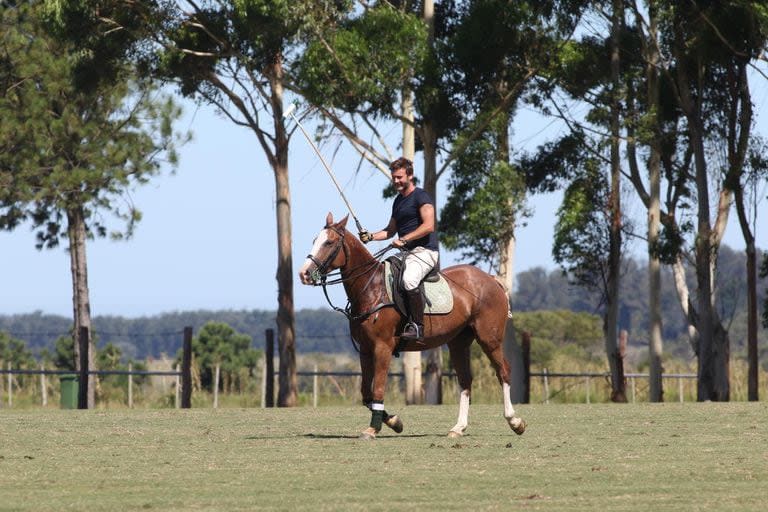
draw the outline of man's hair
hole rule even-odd
[[[392,162],[389,167],[390,172],[393,172],[399,169],[405,169],[407,175],[413,175],[413,166],[412,162],[408,159],[404,157],[400,157]]]

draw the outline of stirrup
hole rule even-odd
[[[414,322],[411,321],[407,323],[400,338],[404,340],[423,341],[423,328]]]

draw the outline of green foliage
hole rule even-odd
[[[602,290],[605,280],[609,238],[609,227],[606,215],[608,185],[604,174],[593,166],[589,166],[584,177],[575,179],[565,191],[562,204],[558,210],[553,249],[553,257],[577,283]]]
[[[4,331],[0,331],[0,364],[4,369],[9,363],[14,368],[19,368],[30,369],[36,366],[35,360],[30,350],[28,350],[24,341],[14,338]]]
[[[492,109],[499,101],[499,93],[521,81],[530,69],[544,69],[549,66],[550,61],[557,58],[559,45],[573,30],[583,8],[582,1],[517,1],[512,3],[501,0],[485,0],[481,1],[457,3],[453,14],[454,22],[448,29],[445,52],[449,77],[458,102],[464,112]]]
[[[551,366],[553,360],[557,354],[562,354],[578,361],[591,361],[596,354],[600,352],[602,345],[603,335],[601,326],[603,321],[597,315],[564,310],[555,310],[551,311],[538,311],[515,313],[514,320],[515,328],[518,335],[526,330],[531,336],[531,363],[541,368]]]
[[[228,325],[220,322],[208,322],[202,328],[196,337],[192,339],[192,349],[196,363],[200,369],[200,379],[202,387],[208,390],[212,390],[216,365],[220,366],[222,377],[220,384],[223,390],[230,389],[237,379],[240,369],[245,368],[252,373],[255,368],[262,352],[251,348],[252,340],[250,336],[238,332]]]
[[[11,229],[27,217],[37,231],[38,247],[54,247],[65,234],[69,213],[83,208],[89,236],[106,236],[109,232],[101,213],[109,210],[125,223],[124,228],[110,233],[115,237],[129,236],[141,215],[129,201],[124,201],[124,193],[159,171],[163,155],[172,163],[176,162],[175,145],[182,140],[172,132],[171,124],[181,113],[169,97],[162,98],[149,82],[141,82],[128,66],[124,66],[108,81],[98,81],[84,86],[77,46],[52,37],[42,22],[38,4],[25,3],[15,8],[2,8],[3,37],[0,41],[6,72],[15,85],[0,98],[0,115],[3,119],[2,135],[11,135],[7,144],[16,151],[0,151],[0,183],[14,187],[14,193],[0,192],[0,228]]]
[[[583,134],[576,131],[558,139],[539,146],[533,154],[523,154],[518,161],[518,165],[524,174],[527,188],[534,192],[552,192],[560,189],[570,180],[577,176],[579,170],[588,166],[591,158],[587,151]]]
[[[99,370],[108,371],[128,371],[128,362],[130,362],[132,371],[144,371],[148,368],[143,362],[125,361],[121,349],[113,343],[109,342],[96,352],[96,365]],[[125,395],[125,391],[128,386],[129,375],[105,375],[99,377],[99,383],[97,387],[97,399],[99,403],[108,404],[111,402],[123,402]],[[144,375],[132,376],[134,383],[140,391],[142,385],[148,381],[148,376]]]
[[[310,41],[301,59],[296,65],[296,80],[299,88],[311,103],[328,107],[340,107],[350,111],[373,109],[380,111],[389,111],[396,102],[400,90],[409,84],[413,85],[413,78],[425,65],[428,54],[426,26],[417,16],[393,8],[385,2],[344,23],[326,37]]]
[[[463,249],[462,257],[468,259],[474,264],[481,261],[491,262],[497,259],[503,244],[513,237],[516,219],[524,213],[525,197],[523,180],[515,167],[496,159],[491,133],[487,133],[484,137],[472,142],[456,161],[449,185],[450,194],[440,216],[439,227],[442,242],[448,250]]]
[[[61,336],[56,339],[54,347],[53,362],[58,369],[74,371],[76,369],[73,338],[70,336]]]

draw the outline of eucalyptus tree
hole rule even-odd
[[[538,155],[521,157],[516,164],[525,176],[531,191],[543,191],[561,188],[579,177],[578,172],[600,167],[611,175],[610,188],[603,190],[607,202],[602,204],[611,215],[606,219],[609,233],[604,250],[610,257],[604,260],[594,245],[603,239],[599,235],[601,225],[588,224],[592,252],[579,249],[578,265],[588,265],[582,276],[593,276],[596,280],[590,283],[583,278],[578,281],[600,288],[604,287],[603,299],[606,306],[604,320],[606,351],[611,370],[612,395],[615,400],[624,401],[623,379],[619,372],[617,333],[619,298],[619,286],[623,222],[620,201],[621,90],[620,75],[624,57],[619,51],[623,30],[623,2],[615,1],[605,13],[599,9],[603,4],[592,4],[588,2],[573,2],[557,5],[558,23],[553,24],[559,31],[544,31],[526,39],[533,49],[530,53],[538,56],[545,63],[529,88],[526,100],[547,114],[557,115],[566,121],[572,133],[539,148]],[[585,104],[591,109],[586,117],[589,128],[582,121],[571,118],[559,103],[550,99],[560,93]],[[597,21],[602,31],[594,35],[582,29],[578,40],[571,36],[575,25],[584,15],[589,22]],[[570,240],[566,237],[561,240],[559,251],[563,264],[568,254],[563,244],[585,243],[588,239]],[[570,168],[541,165],[548,161],[562,165],[572,160],[580,161],[579,166]],[[590,152],[594,155],[588,168],[582,165]],[[597,279],[596,267],[600,269],[601,280]],[[590,262],[586,260],[589,255],[594,259]],[[604,220],[598,213],[597,218]]]
[[[496,252],[490,260],[498,262],[497,269],[511,291],[514,245],[514,226],[517,215],[523,213],[525,196],[522,192],[521,179],[511,163],[510,126],[520,99],[537,71],[544,69],[557,47],[571,36],[579,15],[578,2],[517,2],[513,5],[495,0],[456,2],[449,32],[444,42],[445,67],[449,75],[448,85],[452,100],[462,114],[450,160],[456,162],[449,189],[451,193],[441,219],[441,227],[449,232],[447,247],[479,249],[487,243],[496,244]],[[459,213],[462,206],[474,201],[471,195],[492,184],[503,184],[505,191],[490,201],[503,212],[505,223],[499,224],[489,217],[483,224],[486,233],[477,238]],[[475,172],[470,160],[474,160],[489,178],[479,181],[471,176]],[[487,160],[485,164],[477,161],[478,157]]]
[[[453,172],[449,184],[450,195],[441,214],[440,226],[446,248],[465,250],[464,255],[473,259],[490,262],[507,288],[512,302],[515,243],[515,228],[529,212],[526,207],[525,180],[510,158],[514,150],[510,142],[510,127],[520,100],[531,85],[537,73],[544,74],[557,51],[571,36],[581,13],[581,2],[505,2],[490,0],[455,2],[451,23],[442,48],[451,100],[462,114],[453,146],[442,169],[451,164]],[[514,322],[509,321],[506,329],[505,352],[512,365],[512,374],[519,373],[519,348],[515,340]]]
[[[175,82],[183,95],[214,107],[230,121],[251,131],[268,163],[274,177],[278,263],[277,267],[278,301],[277,316],[278,338],[281,349],[278,404],[282,406],[294,406],[297,402],[297,387],[295,345],[295,317],[293,293],[291,230],[291,199],[289,181],[288,149],[291,133],[287,128],[283,116],[287,89],[294,88],[293,63],[300,57],[309,37],[337,23],[353,7],[350,1],[245,0],[227,1],[211,0],[198,2],[189,0],[164,11],[164,20],[154,33],[160,49],[156,61],[151,61],[155,72]]]
[[[730,395],[728,334],[715,308],[717,300],[716,271],[718,253],[734,196],[745,173],[753,122],[752,103],[747,72],[749,65],[761,55],[766,43],[765,18],[764,8],[756,2],[738,1],[726,4],[692,2],[692,9],[683,9],[675,3],[665,4],[666,12],[662,43],[673,64],[662,67],[669,77],[673,93],[686,124],[686,132],[692,158],[691,180],[695,187],[696,221],[694,248],[697,292],[696,301],[687,304],[688,316],[696,331],[696,349],[699,365],[698,400],[728,400]],[[717,206],[711,205],[713,195]]]

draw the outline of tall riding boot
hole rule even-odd
[[[419,289],[407,291],[409,315],[410,317],[401,336],[401,339],[418,341],[422,341],[424,336],[423,331],[424,299]]]

